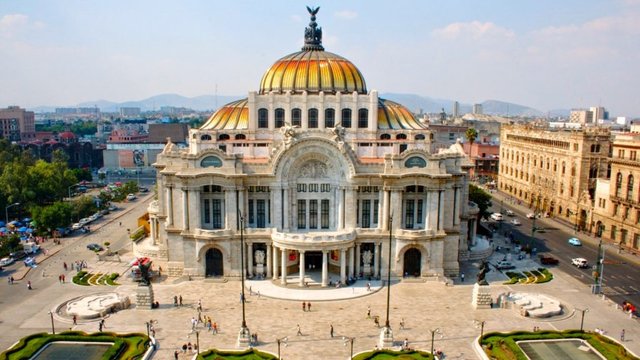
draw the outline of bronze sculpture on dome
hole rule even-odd
[[[311,16],[309,26],[305,28],[305,46],[301,49],[306,51],[311,50],[318,50],[323,51],[324,49],[322,45],[322,31],[321,27],[318,27],[316,21],[316,15],[321,7],[316,7],[314,8],[307,6],[307,10]]]

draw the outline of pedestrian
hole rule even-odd
[[[302,336],[302,334],[301,329],[299,324],[297,324],[297,331],[296,335],[298,336]]]
[[[198,301],[198,306],[197,308],[200,313],[202,310],[202,301],[200,298]]]
[[[367,319],[370,319],[371,317],[371,310],[370,306],[368,306],[367,313]]]
[[[187,349],[187,345],[185,342],[182,346],[182,352],[185,353],[186,353]]]
[[[622,329],[621,332],[620,337],[620,341],[623,342],[625,341],[625,329]]]
[[[374,318],[374,322],[377,327],[379,328],[380,326],[379,320],[379,316],[375,316]]]
[[[217,334],[218,332],[218,327],[217,322],[214,322],[212,327],[213,331],[212,329],[213,334]]]
[[[121,227],[122,226],[122,222],[119,222],[119,226]]]
[[[174,306],[177,307],[178,305],[178,297],[174,295]]]
[[[177,360],[179,359],[179,350],[175,350],[174,353],[174,359]]]
[[[67,271],[68,270],[68,266],[66,262],[64,262],[63,265],[64,270]]]
[[[405,328],[405,322],[404,318],[401,318],[400,325],[400,329],[404,330]]]
[[[464,282],[465,276],[464,272],[463,274],[462,272],[460,276],[461,278],[461,282]]]
[[[334,328],[332,324],[330,324],[330,337],[333,338],[334,336]]]
[[[31,281],[29,281],[28,280],[27,285],[28,290],[32,290],[32,288]]]
[[[102,332],[104,327],[104,319],[102,319],[101,321],[100,319],[99,326],[99,332]]]
[[[73,325],[77,325],[77,315],[73,315]]]
[[[307,311],[309,311],[310,313],[311,309],[311,303],[309,302],[307,302]]]
[[[62,283],[65,283],[66,279],[66,275],[62,274]]]
[[[62,283],[62,275],[59,275],[59,283]]]
[[[194,317],[192,317],[191,322],[192,328],[192,332],[195,331],[196,326],[198,322],[196,318]]]
[[[182,306],[183,304],[183,299],[181,295],[179,297],[179,306]]]
[[[303,301],[302,304],[302,309],[304,313],[306,310],[306,302]]]
[[[10,284],[14,284],[14,280],[15,281],[13,276],[10,276]]]

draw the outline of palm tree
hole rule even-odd
[[[477,138],[478,134],[477,130],[473,128],[468,128],[466,131],[465,136],[470,145],[471,146]]]

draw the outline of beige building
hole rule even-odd
[[[11,141],[30,141],[36,139],[35,126],[35,117],[34,112],[23,109],[17,106],[9,106],[8,108],[0,109],[0,136],[1,136]]]
[[[578,130],[554,129],[529,125],[502,125],[501,130],[499,179],[499,189],[533,208],[550,216],[559,217],[583,229],[590,230],[590,215],[598,177],[607,177],[607,168],[610,143],[610,133],[607,128],[587,127]]]
[[[403,105],[378,97],[377,90],[368,91],[363,75],[350,60],[323,50],[321,32],[313,18],[305,32],[305,44],[302,50],[279,59],[264,73],[258,91],[250,91],[247,97],[223,106],[199,129],[190,130],[187,148],[179,148],[169,141],[156,161],[158,198],[149,207],[151,236],[135,246],[135,253],[159,258],[167,262],[169,273],[174,275],[239,277],[243,271],[249,276],[269,279],[284,284],[291,282],[305,287],[309,272],[315,272],[322,286],[360,276],[386,276],[389,262],[393,276],[441,277],[459,274],[459,260],[467,255],[477,208],[468,203],[468,172],[470,165],[459,143],[432,153],[430,132]],[[247,253],[244,270],[241,266],[241,249]]]
[[[611,167],[611,177],[607,180],[598,180],[598,188],[594,204],[593,224],[597,235],[610,240],[633,251],[640,251],[640,156],[640,133],[625,133],[616,135],[612,144],[612,155],[610,159]]]

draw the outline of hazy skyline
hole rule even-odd
[[[325,49],[350,59],[364,75],[368,89],[383,92],[408,93],[469,103],[495,99],[526,105],[543,111],[602,105],[615,116],[640,116],[637,86],[640,75],[640,0],[597,0],[445,1],[318,1],[314,2],[272,1],[110,1],[106,2],[37,0],[33,1],[4,1],[0,3],[0,106],[17,105],[27,108],[44,105],[73,106],[81,102],[104,99],[114,101],[138,100],[162,93],[175,93],[190,97],[211,94],[245,96],[248,91],[257,90],[262,74],[279,58],[300,49],[309,17],[304,5],[321,6],[317,21],[322,28]]]

